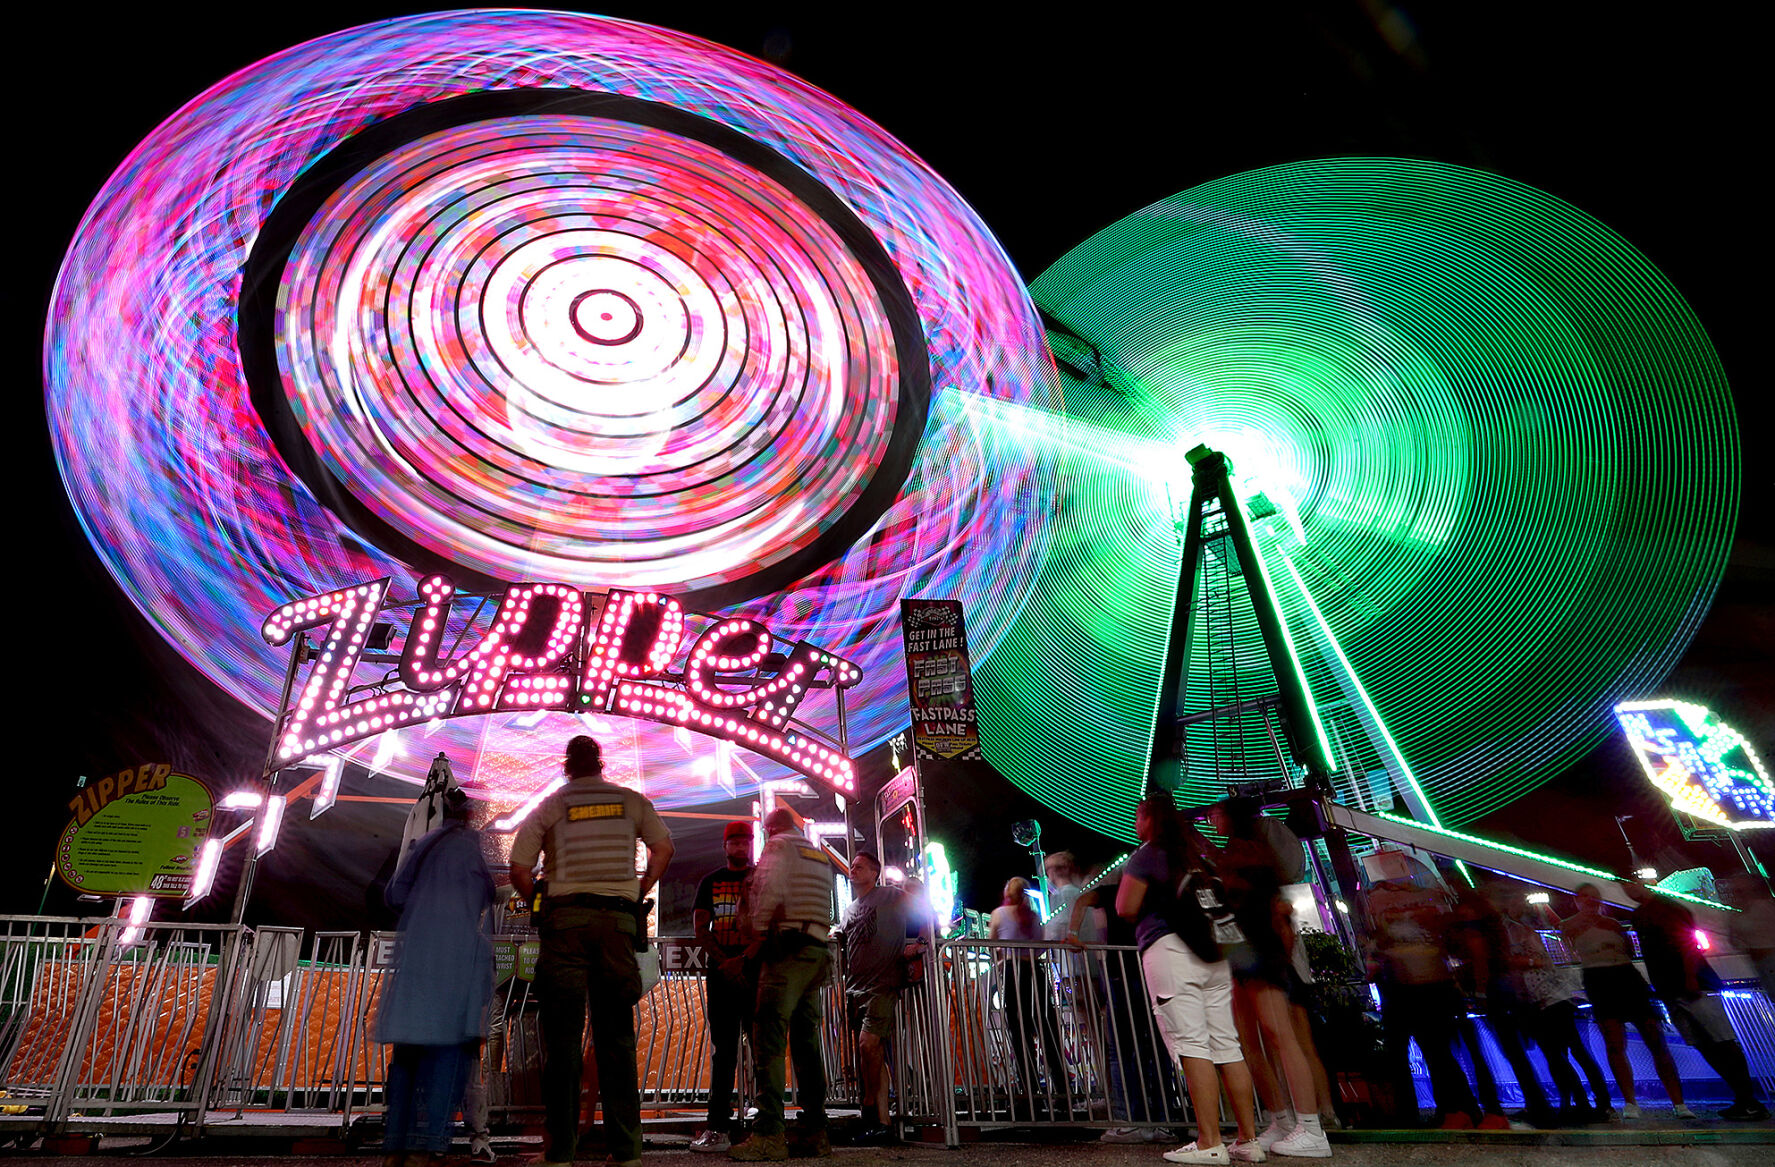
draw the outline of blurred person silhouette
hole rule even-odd
[[[1149,1124],[1163,1121],[1168,1112],[1180,1110],[1178,1085],[1172,1059],[1152,1057],[1162,1047],[1138,961],[1138,937],[1134,922],[1127,921],[1114,911],[1122,872],[1118,867],[1073,901],[1067,946],[1083,948],[1077,934],[1085,912],[1103,913],[1106,943],[1098,1016],[1094,1025],[1105,1064],[1110,1120],[1138,1124],[1112,1127],[1099,1136],[1102,1142],[1116,1144],[1169,1142],[1176,1138],[1174,1131]]]
[[[882,866],[875,853],[859,849],[853,858],[849,877],[853,894],[839,927],[842,943],[847,1020],[858,1041],[864,1127],[852,1139],[859,1145],[881,1144],[893,1138],[889,1100],[889,1078],[886,1049],[892,1039],[899,999],[905,984],[905,962],[923,952],[924,939],[913,916],[914,903],[903,890],[881,883]]]
[[[692,910],[695,939],[705,947],[705,1019],[710,1035],[710,1088],[706,1127],[691,1140],[690,1151],[702,1153],[725,1153],[731,1146],[732,1100],[742,1030],[749,1020],[751,983],[732,961],[744,953],[748,939],[743,912],[747,887],[752,874],[753,823],[749,820],[728,821],[723,830],[724,865],[706,875],[699,885]]]
[[[1066,1065],[1061,1053],[1049,982],[1040,960],[1041,950],[1033,948],[1006,949],[1005,958],[997,965],[1005,1026],[1015,1050],[1020,1086],[1029,1102],[1029,1112],[1037,1121],[1051,1117],[1056,1099],[1065,1100],[1070,1091]],[[1005,884],[1000,905],[992,911],[989,921],[989,939],[1040,943],[1045,940],[1041,919],[1029,902],[1030,882],[1022,877],[1014,877]],[[1039,1049],[1041,1067],[1045,1067],[1047,1091],[1044,1095],[1037,1057]]]
[[[1537,928],[1540,914],[1520,889],[1512,889],[1505,898],[1505,922],[1513,964],[1519,969],[1524,999],[1533,1010],[1529,1027],[1546,1060],[1559,1095],[1559,1126],[1570,1126],[1605,1120],[1611,1113],[1609,1086],[1600,1066],[1577,1031],[1576,980],[1571,970],[1557,965]],[[1588,1098],[1573,1064],[1583,1071],[1592,1092]]]
[[[1288,992],[1295,974],[1289,953],[1292,941],[1291,913],[1280,893],[1287,858],[1297,876],[1301,862],[1298,839],[1282,824],[1264,817],[1255,799],[1229,798],[1209,809],[1210,823],[1227,841],[1218,865],[1244,942],[1229,947],[1227,957],[1232,971],[1234,1012],[1247,1063],[1270,1120],[1257,1139],[1266,1151],[1305,1157],[1327,1157],[1331,1150],[1319,1116],[1320,1102],[1313,1069],[1297,1033]],[[1288,842],[1277,838],[1278,828],[1292,841],[1293,857],[1287,856]]]
[[[1523,1045],[1526,1017],[1520,972],[1512,958],[1504,919],[1490,898],[1492,891],[1457,882],[1454,887],[1456,902],[1449,923],[1449,946],[1458,963],[1455,975],[1470,1007],[1457,1018],[1457,1029],[1469,1052],[1479,1099],[1487,1114],[1480,1127],[1484,1129],[1495,1115],[1511,1128],[1526,1129],[1525,1123],[1512,1121],[1506,1113],[1473,1014],[1484,1015],[1492,1036],[1511,1067],[1523,1095],[1528,1125],[1547,1126],[1555,1122],[1544,1088]]]
[[[1447,905],[1440,890],[1419,886],[1407,878],[1377,881],[1366,894],[1366,911],[1370,924],[1367,940],[1369,973],[1380,992],[1386,1056],[1396,1101],[1415,1117],[1416,1095],[1409,1064],[1408,1047],[1415,1039],[1428,1069],[1439,1123],[1445,1129],[1472,1129],[1485,1118],[1465,1073],[1453,1054],[1457,1018],[1462,1002],[1449,962],[1446,946]]]
[[[1623,1102],[1622,1115],[1629,1119],[1641,1118],[1632,1066],[1626,1049],[1626,1025],[1636,1026],[1679,1118],[1695,1117],[1684,1103],[1680,1078],[1663,1034],[1647,983],[1634,966],[1631,942],[1623,926],[1603,913],[1600,888],[1587,882],[1574,890],[1578,911],[1560,922],[1562,938],[1580,962],[1584,991],[1603,1036],[1607,1058]]]
[[[1762,879],[1747,872],[1728,877],[1719,884],[1724,902],[1737,910],[1729,925],[1728,939],[1732,946],[1748,955],[1753,962],[1762,991],[1771,1005],[1775,1008],[1775,899]]]
[[[1718,1113],[1729,1121],[1764,1121],[1770,1113],[1762,1104],[1744,1052],[1719,995],[1724,985],[1700,950],[1695,920],[1689,910],[1666,896],[1658,895],[1635,875],[1621,880],[1625,893],[1638,905],[1631,918],[1639,938],[1642,957],[1654,992],[1663,1001],[1673,1024],[1691,1047],[1697,1050],[1734,1093],[1734,1102]]]
[[[384,1148],[386,1167],[424,1162],[449,1150],[453,1117],[462,1102],[470,1067],[487,1032],[488,1007],[493,990],[493,953],[483,920],[497,893],[477,833],[469,824],[476,805],[461,789],[451,788],[441,796],[442,824],[419,838],[408,851],[386,893],[389,904],[401,912],[394,970],[379,1000],[374,1029],[375,1040],[394,1045],[387,1076]]]
[[[1168,792],[1154,790],[1136,806],[1136,833],[1141,843],[1125,864],[1116,899],[1117,915],[1135,924],[1152,1010],[1171,1057],[1179,1063],[1197,1122],[1197,1139],[1163,1155],[1167,1161],[1188,1164],[1258,1163],[1269,1157],[1256,1135],[1253,1086],[1234,1021],[1232,975],[1223,949],[1244,940],[1201,835],[1178,814]],[[1223,1141],[1220,1128],[1222,1078],[1238,1131],[1230,1147]],[[1297,1144],[1305,1157],[1326,1157],[1329,1153],[1296,1138],[1295,1144],[1278,1144],[1276,1152],[1289,1155]],[[1317,1129],[1316,1113],[1294,1133]]]
[[[796,813],[780,805],[765,816],[766,844],[749,890],[751,937],[747,957],[759,963],[751,1037],[755,1068],[755,1121],[749,1138],[732,1146],[728,1157],[741,1161],[780,1161],[790,1157],[831,1157],[826,1106],[827,1084],[821,1037],[823,1030],[822,990],[830,975],[830,940],[835,868],[827,852],[801,834]],[[801,1114],[792,1147],[784,1121],[785,1061],[792,1062]]]

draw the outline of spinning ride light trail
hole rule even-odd
[[[1389,805],[1395,789],[1419,788],[1437,818],[1457,825],[1527,792],[1602,739],[1615,701],[1656,684],[1684,649],[1712,598],[1734,527],[1740,479],[1737,426],[1720,361],[1691,310],[1649,260],[1594,219],[1541,191],[1483,172],[1418,160],[1344,159],[1289,164],[1220,179],[1153,205],[1095,235],[1033,282],[1060,356],[1070,425],[1127,436],[1122,443],[1050,439],[1046,417],[1012,405],[991,410],[1036,420],[1005,426],[1068,481],[1032,598],[976,674],[986,756],[1038,799],[1087,824],[1130,838],[1176,582],[1185,451],[1200,442],[1230,455],[1263,558],[1339,760],[1338,796],[1358,806]],[[1251,613],[1234,606],[1235,659],[1268,670]],[[1219,774],[1192,767],[1179,797],[1196,804],[1225,793]],[[1045,718],[1053,732],[1019,736],[1002,729]],[[1136,441],[1155,452],[1151,468],[1129,468]],[[1196,640],[1188,668],[1205,673],[1207,645]],[[1240,683],[1255,698],[1265,691],[1257,668]]]
[[[902,594],[960,597],[984,653],[1013,619],[1045,550],[1053,471],[965,413],[958,392],[1052,408],[1058,388],[1034,310],[1001,249],[963,201],[915,156],[856,111],[774,67],[700,39],[637,24],[565,13],[489,11],[428,14],[340,32],[255,63],[195,98],[142,141],[101,189],[68,247],[44,337],[46,401],[57,461],[78,516],[108,570],[163,636],[216,683],[261,712],[275,707],[283,655],[252,634],[264,614],[290,599],[390,576],[399,605],[421,577],[440,571],[485,594],[515,580],[552,579],[589,591],[642,586],[766,624],[785,640],[826,644],[864,669],[850,706],[852,747],[863,749],[904,725],[896,615]],[[612,717],[497,711],[479,723],[425,723],[339,751],[417,781],[440,750],[484,784],[527,793],[557,766],[560,739],[589,728],[610,738],[610,765],[668,807],[714,796],[708,743]]]

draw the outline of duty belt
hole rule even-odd
[[[545,897],[545,907],[568,906],[592,908],[622,912],[626,914],[634,914],[637,902],[623,897],[591,893],[573,893],[564,895]]]
[[[785,922],[776,926],[776,931],[806,934],[822,942],[828,940],[830,933],[830,925],[825,923],[809,922]]]

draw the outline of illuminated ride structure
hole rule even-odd
[[[199,95],[144,139],[100,190],[67,251],[45,332],[45,386],[54,450],[75,510],[107,570],[165,639],[221,688],[278,722],[271,772],[307,756],[332,790],[346,761],[420,783],[440,752],[509,810],[557,773],[562,742],[578,731],[601,737],[611,772],[673,811],[804,779],[832,786],[836,760],[754,741],[770,716],[735,693],[794,681],[799,645],[843,661],[845,701],[801,705],[802,734],[847,756],[903,728],[905,704],[897,621],[902,596],[951,596],[966,602],[975,646],[986,652],[1025,601],[1054,501],[1049,469],[999,433],[980,405],[1058,407],[1057,382],[1036,311],[999,245],[954,191],[902,145],[854,110],[770,65],[698,38],[637,24],[558,12],[444,12],[345,30],[253,64]],[[701,697],[686,678],[702,626],[607,694],[582,672],[614,598],[625,594],[745,627]],[[496,661],[528,602],[537,636],[522,667]],[[427,652],[408,624],[429,611],[439,625]],[[353,642],[359,624],[410,657]],[[286,748],[285,708],[312,729]],[[783,647],[786,662],[758,649],[758,628]]]
[[[386,581],[387,611],[428,609],[434,579],[484,599],[441,609],[442,637],[475,654],[520,580],[540,590],[572,645],[531,645],[511,692],[487,690],[497,651],[343,677],[295,693],[297,714],[339,718],[310,737],[333,786],[345,760],[420,782],[440,751],[515,807],[553,773],[562,739],[587,729],[605,738],[613,767],[669,809],[764,789],[807,770],[699,731],[725,712],[682,695],[654,703],[685,716],[648,720],[584,697],[584,619],[606,594],[651,595],[823,651],[856,671],[841,735],[835,705],[803,708],[807,732],[867,749],[904,726],[897,604],[903,596],[953,597],[966,607],[985,757],[1047,806],[1125,839],[1147,771],[1167,662],[1191,682],[1177,706],[1180,802],[1209,802],[1232,780],[1299,782],[1318,765],[1348,808],[1460,824],[1531,789],[1599,740],[1613,706],[1661,680],[1708,608],[1734,522],[1739,472],[1735,423],[1718,358],[1687,305],[1647,259],[1589,216],[1542,192],[1464,167],[1393,159],[1308,161],[1227,177],[1160,202],[1097,234],[1025,289],[986,227],[930,169],[859,113],[769,65],[680,33],[570,13],[439,13],[343,31],[252,65],[198,96],[140,143],[101,189],[67,251],[45,333],[45,386],[54,450],[76,511],[104,564],[153,625],[217,685],[280,722],[287,636],[238,636],[277,610]],[[1177,612],[1183,452],[1202,444],[1228,457],[1219,522],[1243,511],[1246,533],[1200,541],[1206,584]],[[753,665],[708,690],[768,687],[782,675]],[[1230,603],[1242,580],[1263,578],[1267,605]],[[650,667],[688,677],[688,657]],[[359,723],[352,700],[385,702]],[[1279,632],[1288,667],[1266,664]]]
[[[1349,158],[1287,164],[1218,179],[1147,207],[1095,235],[1031,283],[1065,387],[1065,414],[987,406],[1066,483],[1031,599],[975,672],[985,756],[1037,798],[1098,829],[1126,837],[1155,736],[1174,732],[1175,764],[1160,777],[1184,806],[1214,802],[1232,784],[1299,786],[1317,775],[1350,811],[1380,815],[1401,807],[1429,828],[1458,827],[1548,780],[1614,730],[1613,705],[1654,690],[1683,651],[1711,602],[1734,531],[1740,474],[1737,424],[1720,360],[1690,308],[1645,257],[1592,217],[1542,192],[1481,171],[1413,159]],[[999,731],[1038,719],[1060,699],[1072,714],[1040,737]]]

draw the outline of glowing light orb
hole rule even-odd
[[[851,697],[851,747],[862,749],[904,725],[896,617],[902,594],[963,597],[986,650],[1006,626],[1043,551],[1050,481],[958,399],[1051,405],[1056,386],[1033,309],[1002,251],[959,196],[901,145],[855,111],[771,66],[700,39],[626,22],[563,13],[490,11],[430,14],[340,32],[255,63],[195,98],[141,142],[98,193],[66,255],[45,334],[45,382],[56,457],[77,512],[107,568],[162,634],[219,685],[262,712],[276,706],[282,655],[252,635],[267,613],[291,599],[390,574],[398,603],[431,570],[469,585],[540,579],[676,593],[841,652],[873,679]],[[560,743],[583,719],[534,712],[412,728],[351,753],[418,780],[440,748],[481,784],[528,788],[557,768]],[[756,758],[714,771],[715,744],[602,719],[612,769],[669,804],[722,796],[775,772]],[[808,710],[816,726],[835,729],[832,709]]]
[[[1344,158],[1278,166],[1216,180],[1150,206],[1090,238],[1031,284],[1034,299],[1058,324],[1067,416],[994,405],[982,407],[1058,463],[1068,487],[1034,597],[976,678],[986,756],[1033,794],[1080,821],[1130,837],[1177,583],[1180,548],[1174,520],[1189,500],[1184,451],[1199,441],[1227,450],[1337,762],[1339,796],[1354,805],[1389,807],[1405,762],[1445,823],[1458,824],[1527,792],[1603,739],[1614,702],[1656,684],[1677,660],[1709,606],[1734,530],[1740,474],[1736,421],[1721,363],[1692,311],[1650,261],[1599,222],[1548,194],[1493,175],[1440,163]],[[1211,566],[1234,587],[1232,605],[1199,591],[1185,715],[1205,710],[1210,671],[1225,698],[1260,699],[1276,691],[1239,579],[1243,566],[1211,548]],[[1263,721],[1247,715],[1214,748],[1205,725],[1188,730],[1184,799],[1201,802],[1223,795],[1227,781],[1282,774]],[[996,730],[1059,707],[1072,712],[1038,741]],[[1226,612],[1233,632],[1213,653],[1201,632]]]

